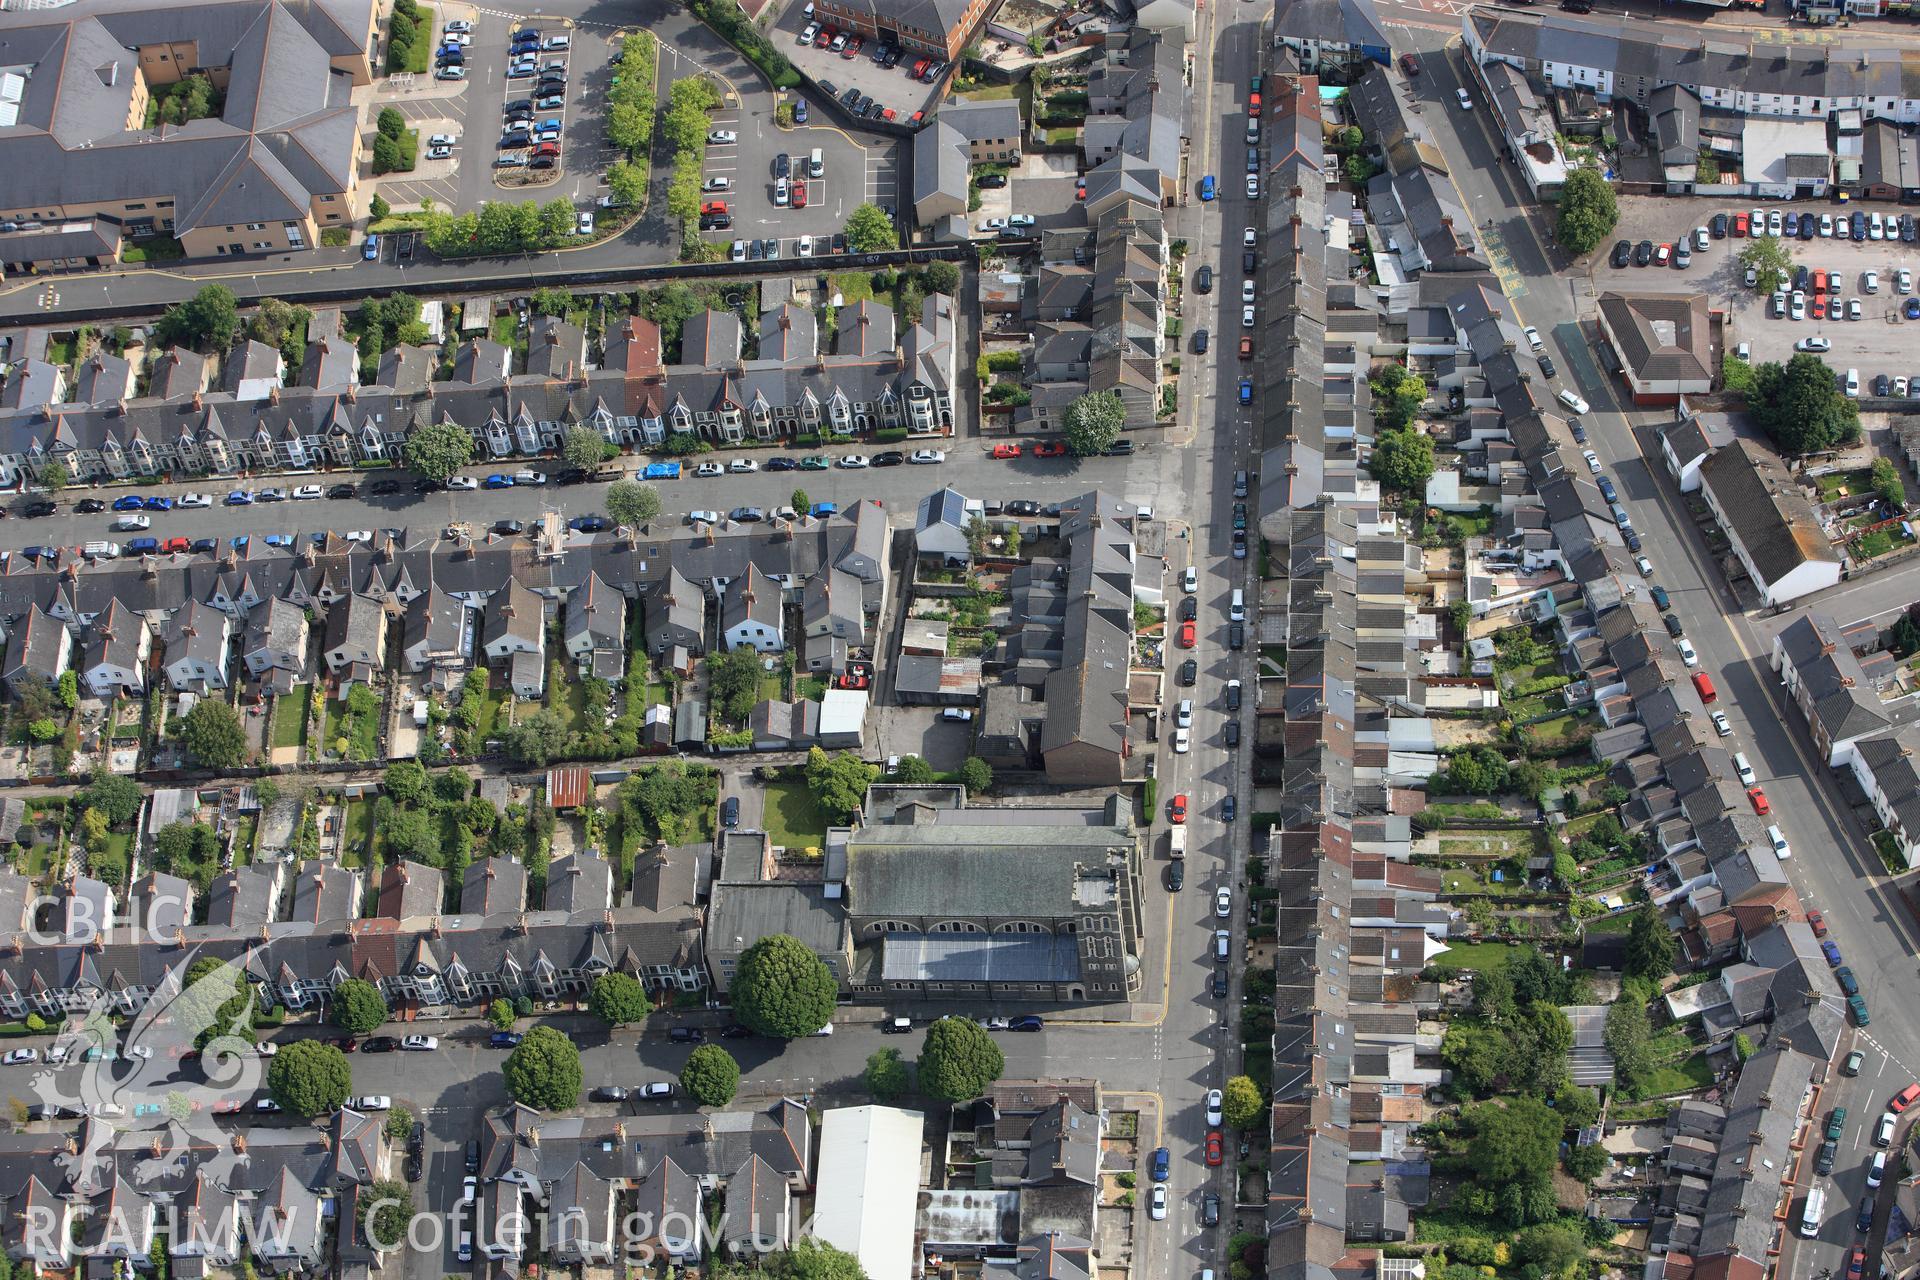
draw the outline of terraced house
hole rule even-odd
[[[370,0],[240,0],[166,5],[155,0],[83,0],[67,7],[9,6],[0,15],[0,171],[9,175],[0,207],[0,264],[13,267],[116,259],[124,237],[172,235],[191,257],[238,256],[314,248],[323,229],[352,222],[361,144],[353,90],[372,78],[368,55],[379,7]],[[214,93],[215,114],[178,124],[158,123],[156,98],[194,75],[207,78]]]
[[[514,352],[499,343],[476,338],[458,350],[450,381],[429,380],[436,361],[419,348],[402,348],[381,363],[376,384],[358,385],[351,345],[323,338],[291,381],[276,351],[244,341],[215,362],[189,352],[169,352],[158,359],[148,396],[133,398],[134,374],[120,358],[99,353],[84,360],[70,388],[65,373],[42,361],[25,360],[0,392],[0,484],[60,462],[74,479],[305,469],[395,458],[415,428],[450,422],[470,432],[480,458],[530,457],[557,452],[567,430],[585,425],[622,449],[654,447],[677,435],[723,444],[815,433],[846,439],[875,430],[903,429],[916,436],[942,436],[952,431],[957,349],[952,298],[933,294],[915,324],[897,335],[892,309],[869,300],[839,310],[831,352],[823,345],[815,313],[787,302],[766,309],[751,357],[739,318],[729,312],[708,312],[686,322],[680,363],[664,364],[659,326],[632,316],[610,338],[602,367],[588,371],[580,328],[556,320],[544,325],[534,356],[557,351],[583,354],[528,359],[529,371],[516,373]]]

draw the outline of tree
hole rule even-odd
[[[1751,269],[1756,273],[1755,288],[1764,296],[1784,287],[1792,274],[1794,263],[1792,250],[1787,241],[1777,236],[1755,236],[1746,241],[1736,256],[1737,264],[1743,269]]]
[[[994,778],[992,767],[980,757],[968,757],[962,764],[960,772],[962,784],[970,796],[983,793],[991,788]]]
[[[59,706],[68,711],[75,710],[79,700],[78,673],[71,669],[61,673],[55,687],[55,698]]]
[[[375,194],[369,202],[369,215],[371,220],[379,221],[391,216],[391,206],[382,196]]]
[[[1462,1112],[1461,1120],[1473,1130],[1467,1149],[1467,1167],[1472,1169],[1476,1185],[1494,1195],[1502,1213],[1513,1227],[1550,1218],[1557,1212],[1551,1181],[1557,1162],[1560,1136],[1564,1127],[1561,1118],[1536,1097],[1525,1096],[1501,1102],[1481,1103]]]
[[[1751,393],[1754,383],[1754,371],[1751,362],[1730,354],[1723,357],[1722,370],[1723,389],[1729,393],[1744,395]]]
[[[576,304],[572,290],[557,286],[535,289],[529,296],[529,307],[536,316],[563,317]],[[589,429],[577,427],[570,430],[567,437],[563,442],[563,455],[572,447],[572,430],[588,430],[595,440],[603,439]],[[581,462],[576,464],[590,469],[601,459],[596,455],[591,462]],[[568,460],[574,461],[569,455]]]
[[[1575,1130],[1583,1129],[1593,1124],[1598,1118],[1600,1105],[1598,1095],[1593,1089],[1570,1085],[1557,1091],[1554,1097],[1554,1108],[1561,1116],[1567,1128]]]
[[[1743,1032],[1735,1034],[1734,1047],[1737,1061],[1743,1063],[1753,1056],[1756,1050],[1751,1038]]]
[[[863,1075],[867,1090],[883,1103],[892,1101],[907,1091],[909,1081],[905,1064],[899,1051],[891,1048],[883,1048],[869,1055]]]
[[[1512,1075],[1514,1084],[1523,1091],[1542,1092],[1557,1084],[1567,1072],[1567,1056],[1573,1044],[1573,1033],[1570,1022],[1561,1010],[1550,1003],[1538,1002],[1516,1013],[1506,1031],[1511,1047]]]
[[[582,1076],[578,1049],[563,1033],[553,1027],[539,1026],[529,1031],[521,1043],[512,1050],[502,1070],[509,1094],[516,1101],[539,1110],[563,1110],[578,1105]]]
[[[1817,355],[1805,352],[1794,355],[1784,367],[1770,362],[1755,369],[1754,387],[1748,398],[1749,413],[1782,451],[1793,454],[1824,451],[1855,440],[1859,436],[1858,405],[1839,388],[1834,371]]]
[[[64,463],[54,460],[46,463],[41,467],[39,478],[40,486],[52,492],[57,492],[65,488],[71,481],[69,469]]]
[[[404,1244],[413,1209],[411,1191],[406,1183],[389,1179],[378,1179],[369,1186],[366,1193],[357,1199],[358,1221],[365,1237],[376,1249],[384,1251],[396,1249]]]
[[[855,253],[874,253],[898,248],[898,233],[890,217],[879,207],[871,203],[863,203],[850,213],[844,230],[850,250]]]
[[[1876,490],[1884,501],[1897,511],[1903,510],[1906,504],[1906,493],[1897,468],[1889,458],[1879,457],[1873,460],[1870,469],[1871,480]]]
[[[1606,1149],[1597,1144],[1570,1147],[1562,1160],[1569,1175],[1583,1182],[1590,1182],[1604,1171],[1607,1161]]]
[[[383,775],[382,790],[396,805],[407,806],[417,805],[425,799],[429,783],[428,776],[424,767],[414,760],[402,760],[388,766]]]
[[[1507,970],[1491,968],[1476,972],[1472,985],[1475,1015],[1488,1021],[1498,1023],[1512,1016],[1517,1008],[1513,984]]]
[[[653,486],[629,480],[620,480],[610,485],[603,499],[609,516],[619,525],[636,528],[647,525],[657,518],[662,508],[660,496]]]
[[[1617,1076],[1623,1089],[1631,1093],[1636,1091],[1653,1066],[1650,1047],[1651,1031],[1645,1006],[1624,991],[1609,1009],[1603,1036],[1604,1044],[1614,1057]]]
[[[894,772],[894,779],[899,782],[909,784],[929,784],[936,780],[937,774],[933,767],[921,757],[914,755],[907,755],[900,758],[899,766]]]
[[[1630,924],[1625,956],[1625,971],[1629,976],[1645,978],[1657,981],[1672,974],[1677,951],[1675,936],[1652,903],[1645,903],[1636,911]]]
[[[410,1110],[404,1106],[396,1105],[389,1112],[385,1126],[386,1135],[391,1141],[404,1142],[410,1137],[415,1118]]]
[[[615,162],[607,171],[606,179],[615,205],[621,207],[632,207],[641,204],[645,198],[646,188],[646,172],[644,168],[623,160]],[[613,131],[615,119],[624,108],[616,105],[610,110],[609,131]]]
[[[759,939],[742,954],[731,991],[735,1012],[743,1024],[761,1034],[791,1040],[812,1034],[830,1022],[839,990],[832,973],[806,946],[790,935],[776,934]]]
[[[1575,255],[1583,255],[1593,250],[1612,232],[1620,219],[1615,194],[1599,169],[1584,165],[1570,173],[1564,183],[1558,206],[1557,237],[1560,244]]]
[[[1424,380],[1401,363],[1391,361],[1369,380],[1376,423],[1386,430],[1398,430],[1409,425],[1424,404],[1428,394],[1428,388]]]
[[[1409,428],[1382,432],[1376,436],[1369,462],[1370,474],[1388,488],[1413,497],[1417,500],[1423,497],[1426,484],[1434,472],[1434,452],[1432,439],[1423,432]]]
[[[268,1091],[273,1100],[287,1111],[302,1117],[310,1117],[338,1110],[351,1092],[351,1071],[345,1055],[335,1046],[304,1038],[282,1048],[270,1061],[267,1074]]]
[[[1523,1265],[1528,1280],[1541,1280],[1568,1275],[1586,1258],[1587,1248],[1584,1232],[1564,1222],[1543,1222],[1521,1231],[1515,1241],[1514,1258]],[[1596,1146],[1575,1150],[1597,1152],[1603,1164],[1605,1159],[1604,1149]]]
[[[708,658],[707,668],[709,691],[714,705],[724,720],[743,723],[753,707],[761,671],[760,657],[757,651],[748,646]]]
[[[790,493],[789,504],[799,516],[804,516],[810,513],[812,506],[810,495],[804,488],[796,488]]]
[[[432,790],[436,800],[453,805],[464,804],[471,792],[471,777],[462,769],[454,767],[435,775],[432,781]]]
[[[701,1045],[692,1051],[679,1076],[683,1088],[701,1105],[709,1107],[724,1107],[732,1101],[736,1094],[741,1074],[737,1061],[724,1049],[715,1045]]]
[[[607,442],[598,431],[583,425],[577,425],[568,430],[563,440],[561,452],[563,458],[569,465],[590,473],[606,460]]]
[[[222,351],[231,345],[238,329],[238,319],[235,295],[223,285],[211,284],[202,287],[193,297],[169,308],[156,324],[155,334],[162,346],[185,345],[208,351]]]
[[[1223,1089],[1222,1118],[1227,1126],[1237,1129],[1250,1129],[1256,1127],[1264,1114],[1266,1105],[1259,1088],[1249,1076],[1238,1075],[1228,1079]]]
[[[1089,392],[1078,397],[1069,404],[1065,417],[1066,444],[1075,457],[1086,457],[1102,454],[1116,442],[1124,425],[1126,407],[1116,392]]]
[[[368,1034],[387,1021],[389,1014],[387,1003],[377,987],[362,979],[352,978],[341,982],[334,993],[329,1014],[334,1024],[355,1035]]]
[[[618,1026],[641,1022],[651,1013],[652,1005],[643,986],[635,979],[624,973],[608,973],[597,978],[589,992],[589,1010],[610,1026]]]
[[[785,1252],[766,1255],[760,1262],[760,1274],[771,1280],[869,1280],[857,1257],[809,1236]]]
[[[442,484],[472,459],[473,440],[465,429],[449,421],[414,428],[403,446],[403,458],[406,465],[424,478]]]
[[[497,1030],[510,1030],[514,1024],[515,1016],[512,1003],[504,999],[496,998],[490,1002],[486,1014],[487,1021]]]
[[[96,808],[105,814],[111,826],[118,827],[131,822],[144,802],[144,794],[139,784],[129,778],[108,772],[103,765],[96,768],[91,776],[88,787],[79,799],[82,806]]]
[[[204,1052],[216,1039],[231,1038],[250,1043],[254,1041],[252,988],[238,965],[204,955],[188,967],[181,984],[181,995],[168,1007],[167,1015],[177,1028],[194,1032],[194,1050]]]
[[[1449,759],[1448,768],[1440,780],[1447,791],[1466,794],[1494,794],[1506,789],[1509,778],[1509,769],[1503,757],[1491,747],[1475,746],[1454,752]]]
[[[830,824],[843,824],[849,821],[864,800],[867,789],[880,773],[878,767],[867,763],[850,751],[843,751],[830,756],[822,748],[814,747],[809,750],[805,767],[806,779],[818,806]]]
[[[953,263],[945,261],[934,261],[927,264],[922,273],[926,288],[932,293],[955,294],[960,284],[960,271]]]
[[[943,1101],[958,1102],[978,1097],[1000,1076],[1005,1066],[1004,1055],[987,1031],[969,1018],[947,1015],[937,1020],[928,1028],[918,1063],[920,1081],[924,1092]]]
[[[181,741],[186,750],[203,765],[217,770],[237,767],[245,761],[249,753],[246,732],[232,706],[215,698],[201,698],[183,718],[181,726]]]
[[[504,748],[510,758],[520,763],[543,766],[566,748],[570,736],[566,724],[552,707],[546,707],[526,719],[515,723],[501,734]]]

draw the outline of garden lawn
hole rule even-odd
[[[843,305],[852,305],[861,301],[870,301],[874,297],[870,274],[862,272],[841,272],[829,277],[830,288],[841,296]]]
[[[503,684],[496,688],[490,679],[474,727],[475,741],[481,745],[494,734],[503,717],[503,709],[511,691]]]
[[[1624,934],[1630,931],[1635,912],[1631,911],[1623,911],[1616,914],[1590,919],[1584,922],[1584,932],[1598,934]]]
[[[583,717],[584,686],[577,676],[562,684],[559,689],[549,688],[547,692],[547,705],[554,710],[569,733],[579,732]]]
[[[1709,1087],[1714,1083],[1714,1073],[1703,1054],[1696,1053],[1675,1066],[1661,1067],[1649,1073],[1642,1085],[1642,1092],[1650,1097]]]
[[[372,803],[363,798],[357,798],[346,802],[345,837],[342,853],[344,864],[350,868],[373,865],[372,836]]]
[[[289,695],[277,699],[274,706],[271,734],[271,745],[276,748],[302,747],[306,745],[308,712],[311,696],[310,687],[305,684],[296,684]]]
[[[417,28],[418,34],[408,50],[407,71],[417,75],[428,74],[435,46],[433,33],[436,29],[434,11],[431,5],[421,4],[418,7]]]
[[[1819,502],[1830,502],[1842,497],[1855,496],[1873,492],[1870,469],[1860,468],[1832,472],[1818,476],[1814,480]]]
[[[765,784],[763,824],[772,843],[792,849],[824,848],[826,822],[805,780],[786,780]]]
[[[1513,948],[1505,943],[1466,943],[1453,946],[1433,959],[1432,967],[1442,969],[1496,970],[1505,968],[1510,961]]]

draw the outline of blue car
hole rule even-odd
[[[144,509],[144,499],[136,495],[125,495],[115,500],[112,504],[112,510],[118,512],[139,511]]]
[[[379,256],[380,239],[378,235],[369,235],[366,239],[363,246],[363,261],[376,261]]]
[[[807,124],[809,117],[809,108],[806,100],[798,100],[795,105],[794,118],[796,124]]]
[[[1842,956],[1836,942],[1830,939],[1821,942],[1821,949],[1829,965],[1838,968],[1842,963]]]
[[[292,536],[287,534],[273,534],[265,536],[264,541],[269,547],[285,548],[293,545],[294,540]]]
[[[1606,501],[1611,504],[1617,501],[1617,492],[1610,478],[1603,475],[1597,478],[1597,484]]]
[[[836,514],[838,510],[837,504],[832,502],[817,502],[812,505],[810,514],[814,517],[823,518]]]
[[[131,539],[126,545],[128,553],[136,555],[151,554],[157,552],[160,544],[156,538],[149,536]]]
[[[681,474],[681,464],[677,462],[654,462],[646,465],[643,472],[643,477],[650,480],[657,479],[679,479]]]
[[[1903,311],[1906,318],[1910,320],[1920,320],[1920,297],[1908,297],[1903,305]]]
[[[605,530],[611,527],[611,523],[607,518],[596,515],[588,515],[574,518],[568,522],[568,527],[579,532],[597,532]]]
[[[556,116],[542,121],[538,124],[537,129],[543,131],[548,130],[559,131],[562,127],[562,120]]]
[[[1154,1150],[1151,1157],[1150,1170],[1150,1176],[1153,1182],[1167,1182],[1170,1176],[1170,1152],[1168,1148],[1163,1146]]]
[[[163,512],[172,510],[175,504],[172,498],[161,496],[145,498],[143,506],[145,510]]]
[[[255,500],[254,495],[249,491],[241,490],[229,491],[224,500],[224,505],[235,506],[252,505]]]
[[[1871,1227],[1875,1208],[1875,1200],[1870,1196],[1861,1203],[1856,1222],[1856,1231],[1863,1233],[1867,1232]]]
[[[1013,1031],[1026,1032],[1036,1032],[1042,1030],[1044,1026],[1044,1021],[1039,1015],[1026,1015],[1012,1021],[1009,1029]]]
[[[1252,397],[1252,387],[1250,379],[1242,378],[1239,382],[1239,403],[1246,405],[1251,403]]]
[[[238,535],[228,540],[228,544],[231,549],[238,550],[245,550],[249,543],[249,535]]]
[[[1204,201],[1213,201],[1216,197],[1216,185],[1213,175],[1204,175],[1201,181],[1200,188],[1200,198]]]
[[[521,1033],[501,1030],[493,1032],[489,1042],[491,1047],[498,1048],[510,1048],[517,1047],[521,1042],[523,1037]]]
[[[503,489],[513,487],[515,482],[511,476],[496,473],[487,477],[483,482],[483,488],[491,490]]]

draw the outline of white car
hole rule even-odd
[[[1879,286],[1879,278],[1877,270],[1870,269],[1863,272],[1862,283],[1863,292],[1867,294],[1877,294]]]
[[[1697,227],[1693,235],[1695,251],[1706,251],[1710,246],[1710,235],[1708,227]]]
[[[401,1048],[406,1051],[423,1052],[430,1052],[438,1049],[438,1040],[435,1036],[415,1034],[404,1037],[401,1043]]]
[[[1232,893],[1230,887],[1222,886],[1216,891],[1215,902],[1215,915],[1220,918],[1226,918],[1231,915],[1232,903]]]
[[[695,510],[688,513],[687,524],[720,524],[724,518],[720,512],[709,510]]]
[[[727,468],[730,473],[737,474],[752,474],[759,472],[759,465],[756,460],[749,458],[737,458],[730,461]]]
[[[268,1058],[276,1056],[278,1051],[276,1043],[271,1041],[261,1041],[255,1044],[255,1053],[257,1057]]]
[[[471,1203],[477,1199],[478,1185],[478,1176],[469,1174],[463,1177],[462,1203]]]
[[[1017,229],[1030,228],[1036,225],[1036,217],[1030,214],[1020,213],[1014,213],[1009,216],[1008,221],[1009,226]]]
[[[594,234],[596,229],[593,213],[582,211],[577,214],[576,225],[576,234],[583,236],[590,236]]]
[[[475,477],[455,475],[447,481],[447,489],[459,491],[477,491],[479,487],[479,482]]]
[[[1190,728],[1193,720],[1193,704],[1191,698],[1181,699],[1176,708],[1176,725],[1181,728]]]
[[[1257,242],[1257,233],[1254,227],[1249,226],[1243,229],[1243,245],[1247,247],[1254,247]]]
[[[1557,394],[1558,401],[1578,415],[1584,415],[1590,412],[1590,407],[1587,401],[1571,390],[1564,389]]]
[[[1679,637],[1675,642],[1682,657],[1683,663],[1687,668],[1693,668],[1699,665],[1699,655],[1689,640],[1684,637]]]
[[[355,543],[371,543],[373,539],[373,531],[368,529],[359,529],[357,530],[348,530],[341,535],[344,540]]]
[[[317,500],[321,498],[323,493],[321,486],[314,484],[296,486],[291,493],[291,497],[295,500]]]
[[[1750,343],[1744,341],[1736,344],[1735,357],[1743,361],[1751,361],[1751,350]]]
[[[1182,728],[1176,730],[1173,737],[1173,749],[1176,754],[1185,754],[1190,751],[1191,743],[1191,735],[1190,730]]]
[[[547,483],[547,477],[545,473],[527,469],[522,469],[514,472],[512,477],[516,486],[543,485]]]
[[[1166,1220],[1169,1209],[1169,1195],[1167,1185],[1163,1183],[1155,1183],[1152,1188],[1149,1205],[1150,1219],[1157,1221]]]
[[[702,190],[706,192],[730,191],[732,184],[730,178],[723,176],[719,177],[709,177],[702,182]]]
[[[39,1059],[38,1050],[31,1048],[21,1048],[7,1051],[0,1062],[9,1066],[36,1063]]]
[[[1900,294],[1910,294],[1913,290],[1913,277],[1911,271],[1906,268],[1901,268],[1896,271],[1895,278],[1895,284],[1896,292]]]
[[[112,522],[111,529],[115,531],[126,532],[145,531],[151,527],[151,521],[148,516],[141,514],[127,514]]]
[[[361,1111],[385,1111],[391,1109],[391,1098],[386,1095],[360,1095],[349,1100],[347,1105],[353,1109]]]
[[[1789,859],[1791,855],[1790,846],[1779,826],[1775,825],[1767,827],[1767,834],[1776,857],[1783,860]]]
[[[211,496],[203,493],[186,493],[176,499],[176,506],[180,508],[209,508],[213,506],[213,500]]]
[[[1244,328],[1250,329],[1254,327],[1255,321],[1255,307],[1251,305],[1243,306],[1241,325]]]
[[[119,1104],[108,1102],[99,1102],[89,1108],[90,1114],[101,1119],[111,1119],[124,1118],[127,1114],[125,1108]]]
[[[725,468],[721,463],[711,461],[698,464],[695,468],[694,473],[696,477],[715,477],[725,474]]]
[[[908,460],[909,464],[932,465],[943,463],[946,455],[943,451],[931,449],[919,449],[909,455]]]
[[[452,147],[445,145],[432,145],[427,148],[427,158],[432,159],[450,159],[452,155]]]
[[[1537,352],[1543,349],[1545,344],[1537,328],[1533,326],[1526,326],[1523,332],[1529,343],[1532,350]]]
[[[1783,220],[1782,213],[1778,210],[1773,210],[1768,212],[1767,225],[1767,234],[1774,237],[1778,237],[1782,234]]]
[[[747,253],[745,240],[737,239],[732,242],[730,253],[730,260],[734,262],[741,262],[746,260]]]
[[[1472,110],[1474,104],[1469,92],[1464,88],[1460,88],[1455,91],[1459,107],[1464,110]]]
[[[1595,451],[1589,449],[1584,451],[1582,455],[1591,473],[1595,475],[1601,474],[1603,467]]]
[[[1732,736],[1733,730],[1730,721],[1725,712],[1721,711],[1716,711],[1711,714],[1710,718],[1717,734],[1722,737]]]
[[[837,465],[845,469],[867,469],[870,465],[870,459],[864,455],[850,454],[839,458]]]
[[[128,1056],[143,1060],[151,1060],[155,1054],[152,1047],[142,1044],[136,1044],[127,1049]]]
[[[1829,214],[1822,214],[1819,219],[1818,230],[1819,235],[1824,238],[1833,238],[1835,227],[1833,217]]]
[[[57,1043],[48,1047],[45,1053],[45,1059],[47,1063],[55,1065],[66,1062],[70,1055],[69,1046],[65,1043]]]
[[[452,147],[457,145],[458,140],[457,136],[445,133],[432,135],[427,139],[428,146],[437,146]]]
[[[981,225],[982,231],[995,232],[1007,229],[1009,225],[1006,219],[997,217],[984,220]]]
[[[1223,1096],[1221,1090],[1209,1090],[1206,1096],[1205,1104],[1206,1112],[1206,1125],[1210,1128],[1222,1127],[1223,1123],[1222,1109],[1223,1105]]]
[[[1788,309],[1790,318],[1796,321],[1803,320],[1806,314],[1806,307],[1804,291],[1795,291],[1791,296]]]
[[[1844,393],[1851,398],[1858,398],[1860,393],[1860,377],[1857,369],[1849,368],[1844,374],[1843,387]]]
[[[1197,592],[1197,569],[1193,566],[1188,566],[1183,575],[1183,588],[1186,593],[1193,594]]]
[[[443,31],[442,39],[443,44],[463,47],[471,45],[472,37],[469,32],[455,30],[450,26]]]
[[[262,1114],[278,1114],[282,1109],[276,1101],[269,1097],[264,1097],[257,1100],[254,1105],[255,1111]]]
[[[471,20],[457,19],[448,21],[445,25],[445,31],[458,34],[470,33],[473,29]]]
[[[1260,180],[1258,174],[1247,174],[1246,179],[1246,194],[1248,199],[1258,199],[1260,194]]]
[[[812,44],[818,33],[819,25],[816,21],[807,24],[799,34],[797,44],[804,46]]]
[[[1252,303],[1256,300],[1257,289],[1256,282],[1250,278],[1243,281],[1242,298],[1243,303]]]
[[[674,1085],[668,1081],[651,1081],[640,1087],[636,1092],[637,1097],[645,1099],[664,1099],[672,1096]]]
[[[450,81],[466,79],[466,68],[462,65],[443,65],[434,72],[436,80]]]
[[[1635,556],[1634,562],[1637,570],[1643,578],[1649,578],[1653,575],[1654,567],[1650,559],[1644,555]]]
[[[814,238],[810,235],[801,235],[796,242],[797,257],[810,258],[814,253]]]
[[[709,144],[720,145],[727,145],[737,143],[738,139],[736,132],[729,130],[713,130],[708,133],[707,140]]]

